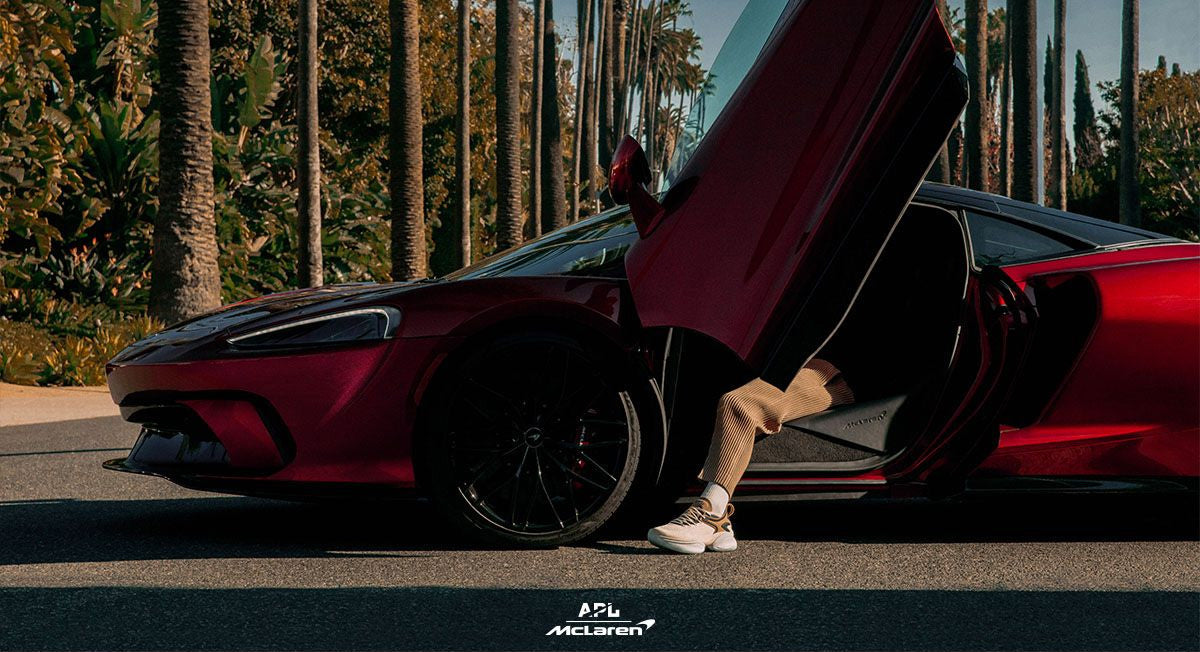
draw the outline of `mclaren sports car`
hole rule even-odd
[[[608,191],[620,205],[443,277],[407,283],[339,285],[281,293],[232,305],[166,329],[128,347],[107,365],[109,388],[125,419],[142,427],[129,456],[105,463],[109,469],[155,475],[194,489],[279,497],[356,495],[424,497],[448,520],[475,536],[514,545],[558,545],[591,535],[623,509],[687,491],[707,450],[718,396],[756,376],[781,387],[814,355],[835,362],[855,389],[856,402],[791,422],[756,446],[750,469],[737,490],[739,499],[947,497],[989,491],[1195,491],[1200,465],[1200,245],[1121,225],[922,180],[967,101],[966,79],[932,0],[847,3],[836,0],[766,0],[747,4],[712,66],[712,88],[697,103],[668,166],[654,171],[638,143],[626,138],[614,156]]]

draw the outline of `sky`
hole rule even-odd
[[[1096,86],[1097,82],[1116,80],[1119,76],[1121,33],[1121,0],[1067,0],[1066,47],[1068,54],[1067,82],[1073,90],[1075,70],[1075,50],[1082,50],[1087,61],[1097,111],[1103,106]],[[1148,70],[1154,67],[1160,54],[1167,56],[1168,65],[1178,62],[1184,70],[1200,70],[1200,0],[1141,0],[1140,35],[1140,66]],[[701,63],[707,69],[737,17],[749,0],[690,0],[693,16],[681,20],[680,27],[691,27],[700,35],[705,46],[701,53]],[[573,54],[576,40],[576,0],[552,0],[559,31],[565,40],[566,54]],[[1038,0],[1039,63],[1045,58],[1045,38],[1052,33],[1054,0]],[[1068,94],[1067,125],[1072,125],[1074,110]],[[964,0],[949,0],[948,5],[962,12]],[[1007,5],[1005,0],[990,0],[989,9]]]

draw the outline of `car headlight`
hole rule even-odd
[[[257,330],[229,338],[228,342],[238,349],[284,349],[327,346],[384,340],[393,337],[400,320],[400,311],[392,307],[370,307],[339,312],[307,318]]]

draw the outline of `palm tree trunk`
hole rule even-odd
[[[1013,159],[1012,196],[1020,201],[1034,202],[1038,201],[1038,180],[1037,159],[1043,154],[1038,131],[1039,112],[1037,108],[1037,63],[1036,0],[1010,0],[1008,6],[1011,22],[1012,35],[1011,48],[1013,91],[1013,124],[1012,133]]]
[[[1000,151],[999,155],[1000,193],[1005,196],[1011,196],[1012,187],[1012,149],[1011,145],[1012,117],[1011,97],[1012,93],[1012,55],[1011,51],[1012,35],[1011,13],[1006,13],[1004,56],[1004,66],[1001,78],[1000,100],[1001,104],[1000,119]]]
[[[603,5],[601,47],[598,102],[599,108],[598,169],[605,170],[609,168],[615,144],[613,135],[614,129],[614,118],[613,103],[616,84],[614,73],[616,62],[616,36],[614,26],[615,13],[613,0],[601,0]]]
[[[987,69],[988,17],[987,0],[966,0],[966,17],[967,39],[966,64],[970,82],[970,92],[965,114],[965,154],[967,170],[966,179],[969,188],[988,191],[989,179],[987,145],[989,141],[987,113]]]
[[[165,323],[174,323],[220,306],[220,281],[213,200],[209,19],[208,0],[176,0],[163,3],[159,10],[158,34],[160,70],[159,207],[154,226],[150,312]]]
[[[1055,0],[1054,9],[1054,42],[1053,47],[1054,67],[1052,79],[1052,104],[1050,111],[1051,164],[1050,177],[1052,193],[1048,205],[1065,211],[1067,200],[1067,143],[1065,135],[1066,125],[1066,100],[1065,96],[1066,74],[1065,49],[1065,19],[1066,15],[1065,0]]]
[[[653,165],[657,144],[657,124],[658,108],[661,103],[660,88],[662,72],[660,68],[660,63],[656,55],[651,67],[649,83],[649,89],[646,99],[646,128],[647,132],[645,152],[648,161]],[[654,170],[651,175],[654,176]]]
[[[566,225],[566,213],[564,165],[561,118],[559,99],[559,61],[555,23],[553,16],[553,2],[546,2],[545,7],[545,29],[543,51],[543,99],[541,104],[542,116],[542,217],[544,231],[552,231]]]
[[[658,152],[659,160],[656,169],[661,170],[665,170],[667,162],[668,150],[668,146],[673,137],[672,132],[674,127],[673,116],[673,95],[670,85],[670,77],[666,76],[666,91],[665,93],[667,101],[664,114],[666,120],[663,131],[663,139]]]
[[[646,113],[650,95],[651,75],[651,63],[656,21],[656,0],[650,0],[646,13],[647,19],[643,19],[647,26],[644,41],[645,56],[643,62],[643,71],[641,81],[641,97],[640,95],[637,129],[637,134],[644,135],[646,145],[649,146],[650,141],[648,127],[648,117]]]
[[[299,15],[298,77],[299,85],[297,115],[299,127],[297,152],[298,212],[297,218],[300,244],[299,267],[299,282],[305,287],[316,287],[323,284],[321,239],[321,206],[320,189],[321,177],[319,144],[318,79],[319,55],[317,45],[318,0],[300,0]]]
[[[496,0],[496,61],[495,82],[497,150],[497,211],[496,216],[497,248],[503,250],[518,245],[522,240],[520,125],[520,108],[519,85],[520,66],[517,47],[517,0]]]
[[[389,191],[391,198],[391,240],[392,276],[394,280],[412,280],[427,276],[427,254],[423,197],[423,128],[419,63],[419,0],[389,0],[389,14],[392,52],[389,73]]]
[[[544,55],[544,16],[546,0],[534,0],[533,48],[531,102],[530,118],[531,122],[530,132],[531,136],[530,151],[530,189],[529,198],[532,233],[535,237],[541,235],[541,159],[542,117],[541,104],[543,100],[543,83],[544,67],[541,62]]]
[[[634,32],[627,57],[624,85],[624,107],[622,111],[621,128],[621,136],[631,133],[634,96],[634,88],[636,81],[636,74],[639,57],[642,29],[642,13],[641,0],[635,0],[632,24]]]
[[[459,256],[457,262],[460,267],[470,264],[472,259],[473,231],[472,226],[471,191],[470,84],[471,55],[470,48],[470,26],[471,0],[458,0],[457,15],[458,20],[457,49],[457,107],[455,167],[456,201],[458,212],[455,229],[459,238]]]
[[[614,147],[624,132],[622,109],[624,105],[626,77],[626,68],[629,22],[629,0],[612,0],[612,46],[611,75],[613,79],[612,95],[609,100],[610,105],[611,127],[609,135],[611,146]],[[606,169],[611,163],[611,151],[609,158],[605,163]]]
[[[950,178],[950,185],[966,186],[965,171],[965,141],[962,121],[957,121],[947,141],[947,148]]]
[[[1141,226],[1139,183],[1139,130],[1137,122],[1137,113],[1139,98],[1139,46],[1138,42],[1140,10],[1139,0],[1124,0],[1123,8],[1120,95],[1121,126],[1120,131],[1119,202],[1119,218],[1121,223],[1134,226]]]
[[[577,72],[573,142],[573,169],[570,212],[570,222],[576,221],[580,214],[580,189],[583,164],[581,158],[584,152],[585,109],[589,52],[586,47],[589,41],[586,35],[591,31],[591,11],[581,2],[577,4],[578,10],[578,38],[577,42],[578,68]]]
[[[600,149],[604,140],[604,114],[604,62],[608,55],[605,46],[605,33],[608,28],[607,17],[605,13],[608,4],[607,0],[595,0],[596,23],[595,46],[595,61],[592,79],[592,99],[588,103],[589,117],[588,124],[593,125],[588,131],[588,139],[584,143],[588,149],[588,196],[594,214],[600,212]]]

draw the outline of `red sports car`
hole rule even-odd
[[[681,489],[696,472],[707,448],[717,396],[757,375],[782,387],[811,356],[834,360],[854,388],[859,402],[795,421],[759,445],[738,496],[763,498],[948,496],[966,491],[1195,490],[1200,467],[1200,246],[1141,230],[921,180],[966,102],[966,81],[932,0],[847,3],[836,0],[750,2],[713,65],[712,89],[696,106],[657,195],[645,190],[651,173],[637,144],[627,139],[615,158],[610,188],[629,207],[602,213],[448,276],[416,283],[348,285],[284,293],[234,305],[165,330],[127,348],[109,364],[109,387],[125,418],[143,427],[130,456],[106,463],[107,468],[158,475],[197,489],[271,496],[393,492],[428,496],[447,517],[480,537],[543,546],[591,535],[622,506]]]

